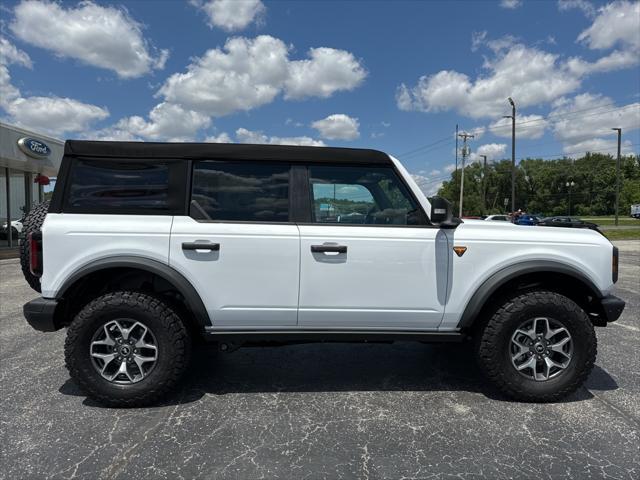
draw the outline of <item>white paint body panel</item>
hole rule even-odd
[[[303,327],[420,329],[436,329],[441,322],[445,307],[447,266],[442,260],[446,260],[447,238],[440,230],[433,228],[420,228],[314,225],[300,225],[301,251],[299,325]],[[311,253],[311,246],[334,243],[347,246],[347,254]]]
[[[611,268],[613,246],[604,236],[593,230],[552,227],[520,226],[507,222],[488,222],[481,220],[466,220],[458,228],[446,231],[453,246],[467,246],[465,254],[461,258],[451,253],[450,287],[445,314],[440,329],[446,331],[455,329],[469,300],[483,282],[497,272],[511,265],[517,265],[530,260],[543,260],[556,262],[570,267],[579,271],[587,278],[603,293],[608,293],[613,286]]]
[[[116,256],[138,256],[168,264],[169,240],[172,220],[171,216],[72,214],[54,214],[48,213],[42,228],[43,236],[43,275],[41,279],[43,297],[48,298],[55,297],[59,289],[70,276],[79,269],[101,259]]]
[[[214,327],[264,327],[295,326],[297,322],[300,246],[299,232],[297,225],[237,223],[198,222],[189,217],[176,216],[173,223],[169,264],[190,281],[202,299]],[[220,244],[219,252],[182,250],[182,242],[206,241]]]

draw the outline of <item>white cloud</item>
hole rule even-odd
[[[261,0],[191,0],[190,3],[204,11],[207,16],[207,23],[211,28],[218,27],[229,32],[241,30],[245,28],[254,21],[260,23],[264,16],[266,9]]]
[[[212,135],[205,138],[204,142],[209,143],[233,143],[233,141],[229,135],[225,132],[223,132],[217,135]]]
[[[588,152],[592,152],[612,155],[613,156],[617,156],[617,139],[615,138],[608,139],[600,138],[595,138],[572,144],[566,145],[563,149],[564,154],[568,156],[575,157],[583,156]],[[628,140],[621,142],[621,155],[633,154],[632,142]]]
[[[548,121],[543,116],[534,114],[532,115],[516,115],[516,134],[517,138],[530,139],[537,139],[543,136],[548,125]],[[502,118],[490,124],[489,131],[499,137],[510,138],[512,134],[512,122],[511,118]]]
[[[122,78],[138,77],[155,69],[162,69],[168,56],[168,50],[156,51],[144,37],[141,25],[131,18],[124,8],[104,7],[88,1],[83,1],[75,8],[65,8],[59,3],[30,0],[23,0],[14,9],[15,18],[9,26],[15,35],[25,42],[50,51],[61,57],[69,57],[90,65],[115,71]]]
[[[5,109],[9,106],[11,102],[20,97],[20,90],[12,84],[8,66],[11,64],[17,64],[27,68],[32,68],[32,63],[30,58],[26,52],[18,49],[5,38],[0,36],[0,107]]]
[[[100,107],[69,98],[36,96],[22,97],[20,90],[12,84],[8,66],[12,64],[16,64],[24,67],[31,68],[32,64],[30,57],[24,52],[18,49],[5,38],[0,37],[0,106],[9,116],[10,121],[25,128],[41,131],[52,135],[59,136],[69,132],[78,132],[86,130],[93,122],[105,119],[109,116],[108,109]]]
[[[0,64],[4,65],[17,64],[27,68],[32,68],[32,61],[27,53],[19,49],[12,44],[4,37],[0,37]]]
[[[309,49],[309,55],[310,59],[291,62],[289,76],[285,84],[285,98],[296,99],[312,96],[324,98],[330,97],[336,91],[352,90],[361,84],[367,73],[360,63],[351,53],[346,51],[323,47]]]
[[[321,137],[331,140],[352,140],[356,139],[360,136],[358,119],[350,117],[344,114],[333,114],[323,119],[313,122],[311,126],[315,129],[319,131]]]
[[[214,116],[222,116],[236,111],[249,110],[270,102],[279,94],[288,75],[288,49],[281,40],[264,35],[251,39],[240,37],[229,39],[223,49],[212,49],[189,65],[186,73],[175,73],[168,78],[158,93],[164,96],[167,101],[178,104],[187,109],[195,110]]]
[[[475,152],[472,152],[469,158],[472,162],[475,161],[483,161],[482,155],[486,155],[488,161],[499,159],[504,157],[506,151],[507,145],[505,144],[489,143],[491,144],[484,144],[478,147]]]
[[[555,137],[563,143],[563,151],[568,154],[578,153],[583,154],[587,151],[606,149],[609,153],[615,133],[611,128],[623,128],[623,135],[640,128],[640,103],[634,103],[617,107],[612,105],[612,99],[604,96],[585,93],[576,96],[570,99],[561,99],[555,103],[555,107],[550,114]]]
[[[566,59],[538,48],[525,46],[512,36],[506,36],[496,40],[487,39],[486,32],[475,32],[472,37],[472,51],[486,45],[493,54],[485,59],[482,72],[474,79],[464,73],[451,70],[443,70],[433,74],[420,77],[416,85],[411,87],[401,83],[396,92],[396,102],[399,109],[432,112],[455,110],[460,114],[471,118],[498,117],[510,110],[505,98],[514,97],[519,109],[549,103],[561,97],[574,92],[580,87],[582,79],[589,74],[613,71],[638,65],[640,60],[637,50],[640,45],[640,29],[638,23],[640,3],[617,2],[601,9],[592,26],[578,37],[592,48],[605,48],[620,44],[622,48],[608,54],[593,62],[577,57]]]
[[[589,18],[593,18],[596,14],[596,10],[592,3],[588,1],[584,0],[558,0],[558,9],[561,11],[568,11],[573,9],[577,9],[582,11],[584,15]]]
[[[449,173],[453,172],[456,168],[455,164],[449,164],[444,167],[444,170],[448,173]]]
[[[455,109],[462,115],[474,118],[501,116],[509,107],[506,98],[511,95],[517,102],[520,108],[549,102],[578,88],[580,84],[579,78],[568,73],[566,68],[558,61],[558,56],[538,49],[517,44],[508,48],[499,50],[493,59],[487,59],[484,64],[487,74],[479,76],[475,81],[465,74],[454,71],[444,70],[432,75],[421,77],[417,85],[411,88],[401,85],[396,96],[399,109],[409,109],[430,112],[435,112]]]
[[[23,127],[56,135],[61,135],[67,132],[80,132],[88,129],[91,123],[107,118],[109,114],[107,109],[68,98],[34,96],[25,98],[19,98],[10,103],[5,109],[11,116],[13,121]]]
[[[325,146],[324,142],[306,136],[292,137],[284,137],[268,136],[260,131],[253,131],[242,128],[236,129],[236,138],[239,143],[260,144],[283,145],[319,146]]]
[[[578,37],[578,41],[585,43],[590,49],[608,49],[618,45],[625,47],[632,47],[636,49],[640,48],[640,2],[617,1],[600,8],[597,16],[592,25],[581,33]]]
[[[443,179],[438,177],[433,178],[433,176],[427,176],[419,174],[411,174],[412,177],[425,196],[430,197],[437,194],[438,190],[442,187],[443,183]]]
[[[306,96],[327,97],[338,91],[354,89],[364,76],[364,70],[349,52],[331,49],[314,49],[310,50],[311,60],[289,61],[289,49],[281,40],[264,34],[253,39],[238,37],[229,39],[223,48],[209,50],[201,57],[194,60],[185,73],[177,73],[170,76],[158,92],[166,101],[178,104],[185,108],[213,116],[222,116],[238,111],[247,111],[273,101],[278,94],[285,92],[285,98],[300,98]]]
[[[501,0],[499,5],[503,8],[510,9],[514,9],[519,8],[523,4],[522,0]]]
[[[625,51],[616,50],[594,62],[589,62],[576,57],[569,59],[567,65],[570,71],[577,76],[581,76],[593,73],[608,72],[632,67],[640,63],[640,55],[634,49],[624,50]]]
[[[115,125],[115,129],[130,133],[133,137],[140,137],[151,140],[186,141],[192,140],[198,131],[209,126],[211,122],[209,117],[196,112],[182,109],[180,106],[168,103],[160,103],[152,109],[147,120],[139,116],[134,116],[123,118]]]

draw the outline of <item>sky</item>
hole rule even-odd
[[[78,138],[110,140],[189,141],[322,145],[380,149],[401,159],[426,193],[433,194],[455,166],[455,129],[472,134],[469,161],[477,161],[483,153],[491,161],[510,157],[511,145],[511,108],[506,97],[513,97],[517,107],[516,158],[555,158],[592,152],[615,153],[616,141],[612,127],[623,127],[623,154],[640,152],[640,2],[592,2],[587,0],[403,1],[166,0],[55,2],[37,0],[1,1],[0,6],[0,120],[63,139]]]

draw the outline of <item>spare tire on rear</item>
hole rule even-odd
[[[30,270],[30,264],[28,238],[30,233],[39,232],[44,221],[49,208],[50,201],[47,200],[33,207],[26,216],[23,225],[22,231],[20,235],[20,242],[19,249],[21,268],[26,281],[36,292],[41,292],[41,286],[39,277],[34,276]]]

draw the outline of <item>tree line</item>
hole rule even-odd
[[[616,158],[609,155],[588,153],[583,157],[576,159],[565,158],[552,160],[529,158],[522,160],[516,165],[516,208],[533,214],[586,216],[593,215],[610,215],[615,214]],[[511,205],[511,160],[502,160],[486,164],[486,178],[482,162],[475,162],[465,166],[463,215],[479,215],[508,212]],[[620,216],[629,216],[631,205],[640,203],[640,156],[630,155],[621,157],[620,199]],[[443,183],[437,194],[454,203],[454,212],[458,212],[461,169],[452,172],[451,179]]]

